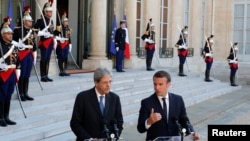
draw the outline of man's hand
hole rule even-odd
[[[153,108],[152,107],[150,115],[147,121],[147,124],[150,125],[155,124],[153,123],[157,122],[162,119],[162,117],[160,113],[155,113]]]
[[[119,51],[119,47],[116,47],[116,51],[118,52]]]
[[[189,136],[194,140],[199,140],[199,134],[195,132],[192,132]]]

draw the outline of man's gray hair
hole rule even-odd
[[[96,69],[94,73],[94,80],[95,82],[99,82],[103,76],[107,75],[112,76],[111,72],[107,69],[103,67],[100,67]]]

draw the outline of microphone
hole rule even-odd
[[[183,117],[184,122],[185,120],[185,125],[187,129],[186,131],[186,135],[187,135],[191,134],[191,130],[192,128],[189,120],[187,116]]]
[[[104,132],[106,135],[108,141],[110,141],[111,140],[109,134],[109,130],[107,126],[107,122],[104,118],[103,120],[103,128]]]
[[[178,128],[180,134],[183,135],[182,128],[178,121],[177,117],[174,117],[172,118],[173,120],[176,124]]]
[[[117,121],[116,120],[112,120],[114,130],[116,139],[117,141],[119,138],[119,128],[117,126]]]

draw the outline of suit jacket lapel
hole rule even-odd
[[[112,104],[110,95],[108,94],[106,94],[105,97],[105,105],[104,112],[104,116],[108,116],[108,112],[111,105],[112,107],[111,103]]]
[[[95,112],[96,110],[101,117],[102,115],[100,108],[99,103],[96,92],[95,93],[95,88],[91,89],[93,90],[93,93],[91,95],[91,101],[90,102],[94,101],[93,102],[93,107],[95,110]]]
[[[166,114],[163,110],[162,106],[155,92],[154,97],[154,102],[155,100],[154,104],[155,102],[155,106],[160,112],[163,117],[163,118],[167,123],[167,118]]]

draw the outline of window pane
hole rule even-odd
[[[164,8],[163,13],[163,22],[167,23],[168,17],[168,8]]]
[[[140,37],[140,20],[137,20],[136,25],[136,37]]]
[[[244,27],[244,18],[234,18],[234,28],[235,30],[239,29],[243,29]]]
[[[163,37],[161,38],[167,38],[167,24],[163,24]]]
[[[248,17],[246,23],[246,28],[249,29],[250,29],[250,17]],[[250,16],[250,15],[249,14],[249,16]]]
[[[244,5],[242,4],[237,4],[239,5],[235,5],[235,9],[234,13],[235,17],[243,17],[244,15]]]
[[[137,17],[135,18],[140,19],[141,17],[141,3],[137,2]]]
[[[248,42],[246,43],[245,54],[250,54],[250,42]]]
[[[247,30],[246,33],[246,41],[250,41],[250,30]]]
[[[248,4],[247,7],[247,17],[250,17],[250,4]]]
[[[164,0],[164,6],[167,7],[168,7],[168,0]]]
[[[243,42],[243,31],[241,30],[237,31],[234,31],[234,40],[239,42]]]
[[[239,52],[238,50],[239,54],[243,54],[243,43],[242,42],[238,42],[238,46]]]

